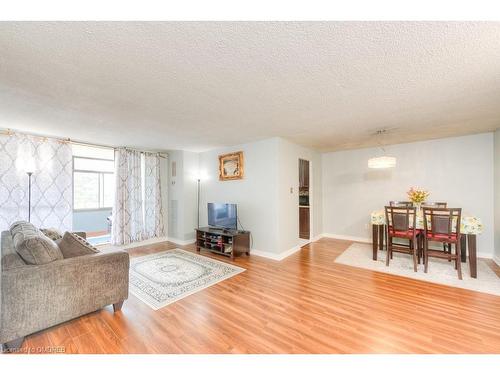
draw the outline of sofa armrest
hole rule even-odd
[[[7,342],[97,310],[107,305],[117,303],[128,298],[129,266],[129,254],[123,251],[105,252],[65,259],[42,265],[29,266],[3,271],[1,275],[1,312],[2,330],[0,334],[0,343]]]

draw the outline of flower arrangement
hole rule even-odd
[[[410,201],[416,204],[420,204],[425,201],[428,196],[429,196],[429,192],[425,190],[419,188],[411,187],[407,194]]]

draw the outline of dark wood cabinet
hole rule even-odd
[[[299,237],[303,239],[310,239],[310,212],[309,207],[299,207]]]
[[[244,253],[249,256],[250,252],[250,232],[246,231],[230,230],[225,230],[206,227],[196,229],[196,249],[199,253],[202,248],[218,254],[231,257],[234,260],[235,255]]]
[[[301,189],[308,188],[309,186],[309,161],[301,159],[299,159],[299,188]]]

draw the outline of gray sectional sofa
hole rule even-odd
[[[61,245],[62,238],[55,241],[27,222],[18,222],[9,231],[1,232],[0,303],[0,340],[3,350],[14,350],[21,346],[25,336],[100,309],[107,305],[113,304],[115,311],[119,310],[128,296],[129,264],[129,254],[123,251],[101,252],[91,249],[84,255],[79,255],[78,251],[68,251],[81,245],[74,238],[78,238],[80,242],[86,242],[74,235],[73,242],[65,242]],[[65,252],[61,252],[59,247],[64,248]]]

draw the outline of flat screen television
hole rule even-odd
[[[237,229],[237,208],[236,204],[218,203],[208,203],[208,225],[211,227],[227,229]]]

